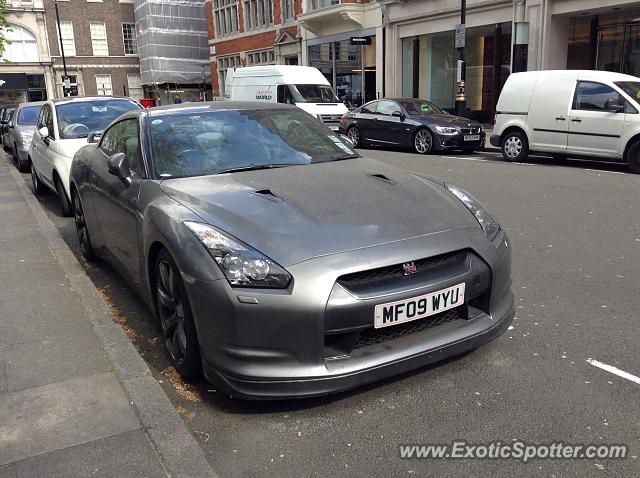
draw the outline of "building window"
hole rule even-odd
[[[239,55],[234,55],[236,56],[231,56],[219,58],[217,61],[219,85],[219,95],[224,97],[225,91],[225,85],[227,70],[242,66],[242,63]]]
[[[282,0],[283,11],[282,14],[283,19],[285,22],[288,21],[293,20],[295,15],[294,8],[294,0]]]
[[[27,30],[15,24],[10,24],[4,32],[7,42],[4,54],[2,59],[11,62],[39,62],[39,57],[37,47],[37,42],[35,36]]]
[[[213,0],[214,10],[215,32],[216,37],[220,37],[234,34],[239,32],[238,8],[236,0]]]
[[[113,95],[112,86],[111,75],[96,75],[96,79],[97,95],[101,96]]]
[[[129,97],[133,98],[137,100],[144,97],[143,86],[142,88],[141,78],[139,74],[128,74],[127,77],[128,89]]]
[[[313,45],[309,46],[309,54],[310,60],[320,60],[321,58],[321,46],[319,45]]]
[[[73,23],[69,21],[60,22],[60,35],[62,38],[62,44],[64,51],[65,56],[75,56],[76,54],[75,41],[73,27]]]
[[[255,51],[247,54],[247,64],[251,65],[266,64],[275,64],[275,55],[273,50],[263,50],[261,51]]]
[[[273,0],[244,0],[245,30],[254,30],[263,28],[273,24]]]
[[[107,36],[105,23],[97,22],[90,22],[90,29],[92,44],[93,56],[109,56],[107,41]]]
[[[349,61],[353,61],[357,60],[357,45],[353,45],[349,44],[348,49],[348,59]]]
[[[125,55],[136,55],[137,53],[136,35],[135,24],[133,23],[122,23],[122,31],[124,47],[124,51]]]

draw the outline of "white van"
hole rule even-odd
[[[336,96],[329,82],[319,70],[313,67],[290,65],[267,65],[238,68],[228,70],[225,80],[225,98],[236,101],[263,101],[293,104],[321,120],[332,130],[337,130],[342,115],[348,112],[347,108]]]
[[[640,173],[640,78],[622,74],[602,71],[559,70],[516,73],[508,77],[497,104],[494,130],[490,138],[491,145],[500,147],[505,161],[524,161],[530,152],[541,152],[561,156],[596,157],[606,160],[627,162],[633,172]]]

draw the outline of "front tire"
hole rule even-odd
[[[155,287],[156,313],[161,326],[163,337],[172,362],[176,369],[185,380],[192,380],[199,378],[202,373],[202,364],[195,326],[187,294],[179,271],[174,261],[166,250],[162,249],[158,255],[155,266]]]
[[[629,168],[632,172],[636,174],[640,174],[640,141],[637,141],[631,146],[627,152],[626,156],[626,160]]]
[[[44,185],[41,181],[37,174],[33,165],[33,163],[31,163],[31,174],[32,184],[33,190],[35,195],[41,195],[45,193],[46,189]]]
[[[528,141],[526,135],[519,131],[513,131],[506,134],[502,139],[501,148],[502,155],[505,161],[514,162],[523,162],[527,160],[529,153]]]
[[[433,136],[431,132],[427,129],[421,129],[416,132],[414,139],[414,150],[419,154],[429,154],[433,149]]]
[[[14,144],[14,148],[13,149],[14,153],[13,154],[15,158],[18,171],[22,173],[26,172],[26,166],[24,162],[20,159],[20,155],[16,144]]]
[[[359,129],[355,126],[353,126],[347,130],[347,136],[351,141],[353,145],[354,148],[358,148],[362,147],[362,141]]]
[[[56,176],[54,179],[54,182],[59,204],[61,215],[64,217],[70,217],[73,212],[71,203],[67,196],[63,186],[62,185],[60,178]]]
[[[81,201],[79,193],[74,191],[73,195],[74,213],[77,234],[82,254],[89,263],[95,261],[96,257],[94,250],[92,246],[89,232],[83,207]]]

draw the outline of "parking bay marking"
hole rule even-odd
[[[600,362],[595,359],[589,358],[585,361],[591,365],[631,381],[635,383],[640,385],[640,377],[635,376],[616,367]]]

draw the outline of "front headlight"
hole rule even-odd
[[[290,274],[280,265],[256,250],[234,238],[219,231],[211,226],[197,222],[185,221],[184,223],[205,247],[216,262],[232,287],[281,288],[286,288],[291,279]]]
[[[491,240],[493,240],[501,229],[501,227],[498,223],[484,207],[471,195],[465,191],[455,186],[445,183],[445,187],[464,204],[475,217],[485,233],[486,236]]]
[[[441,134],[448,135],[453,135],[458,133],[458,130],[454,127],[450,127],[436,126],[435,128],[437,132]]]

